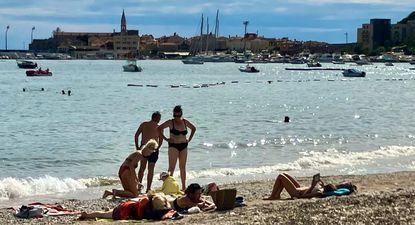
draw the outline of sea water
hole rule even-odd
[[[344,78],[340,71],[286,71],[285,67],[307,67],[303,65],[277,64],[254,64],[262,72],[253,74],[239,72],[238,67],[242,64],[228,63],[206,63],[202,65],[185,65],[180,61],[145,60],[137,63],[144,68],[142,73],[122,72],[123,61],[80,60],[66,61],[36,61],[44,69],[49,68],[53,73],[53,77],[26,77],[25,70],[18,69],[15,60],[0,61],[0,203],[6,205],[15,200],[27,200],[75,198],[100,198],[103,187],[119,186],[117,175],[118,168],[129,153],[134,150],[134,134],[139,124],[150,119],[152,112],[157,110],[162,113],[162,122],[171,118],[174,105],[182,105],[185,117],[198,128],[190,145],[187,164],[188,182],[231,182],[273,178],[283,170],[296,175],[309,175],[318,171],[323,175],[340,174],[361,174],[410,170],[415,170],[415,121],[414,116],[415,70],[410,70],[410,64],[397,63],[392,67],[377,64],[366,66],[322,64],[324,68],[356,68],[366,72],[366,78]],[[167,144],[163,143],[156,167],[155,186],[160,185],[157,174],[167,169]],[[291,120],[288,124],[283,122],[285,116],[289,116]],[[180,180],[177,167],[175,175]],[[71,96],[66,95],[71,89]]]

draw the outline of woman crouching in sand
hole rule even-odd
[[[143,156],[148,156],[152,154],[158,147],[158,143],[154,139],[150,139],[140,150],[135,151],[128,156],[122,164],[119,169],[118,175],[120,179],[122,186],[124,190],[118,190],[114,189],[111,191],[105,190],[103,195],[103,199],[111,195],[115,196],[133,198],[137,197],[142,187],[138,180],[137,174],[135,170]]]
[[[301,187],[297,180],[296,180],[291,176],[285,173],[281,173],[283,174],[279,174],[275,182],[271,195],[263,200],[277,200],[281,199],[281,192],[285,189],[289,194],[293,198],[306,198],[321,197],[324,190],[324,185],[320,179],[320,174],[313,175],[313,180],[310,187]],[[334,185],[328,184],[326,190]]]

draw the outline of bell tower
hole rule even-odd
[[[121,33],[126,33],[127,31],[126,24],[126,20],[124,10],[123,11],[121,19]]]

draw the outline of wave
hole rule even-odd
[[[379,160],[386,159],[391,159],[409,156],[415,156],[415,146],[389,146],[387,147],[380,147],[379,149],[366,152],[355,152],[339,151],[335,149],[328,149],[323,152],[311,151],[301,152],[302,157],[301,157],[292,162],[280,163],[275,165],[254,167],[252,168],[224,168],[210,169],[199,171],[189,171],[187,177],[188,179],[207,178],[222,176],[237,176],[263,174],[274,174],[280,171],[320,170],[350,167],[361,165],[363,166],[375,163]],[[413,163],[406,168],[410,169],[414,167]]]
[[[8,177],[0,180],[0,200],[5,200],[19,198],[23,198],[29,196],[46,195],[48,194],[65,193],[88,188],[89,187],[103,186],[116,184],[118,181],[118,179],[107,178],[103,177],[99,177],[84,179],[63,178],[59,178],[46,175],[45,176],[36,178],[28,177],[30,178],[18,178]]]
[[[341,171],[345,168],[351,168],[358,172],[360,169],[385,160],[399,160],[403,157],[408,158],[410,162],[403,168],[411,170],[415,168],[415,161],[410,159],[415,156],[415,146],[390,146],[386,147],[381,147],[376,150],[361,152],[340,151],[335,149],[328,149],[324,151],[311,151],[301,152],[301,157],[293,161],[285,163],[279,163],[274,165],[245,168],[218,168],[194,171],[188,171],[187,178],[193,180],[208,178],[208,179],[223,177],[227,180],[232,181],[244,176],[269,175],[274,175],[282,171],[297,171],[302,173],[308,170],[314,170],[321,171],[325,170],[336,171]],[[64,193],[72,192],[92,187],[105,186],[119,184],[118,177],[98,177],[81,179],[65,178],[59,178],[46,175],[38,178],[15,178],[11,177],[0,179],[0,201],[35,196]]]

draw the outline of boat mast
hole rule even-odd
[[[204,21],[204,17],[202,13],[201,23],[200,36],[200,49],[198,50],[203,51],[203,42],[202,44],[203,40],[203,33]]]
[[[207,16],[207,20],[206,25],[207,26],[206,33],[206,47],[205,54],[208,55],[208,51],[209,39],[209,20]]]
[[[219,9],[217,9],[215,24],[215,29],[214,34],[215,32],[214,37],[215,37],[214,42],[214,50],[216,53],[216,47],[217,43],[216,42],[219,35],[219,18],[218,20]]]

